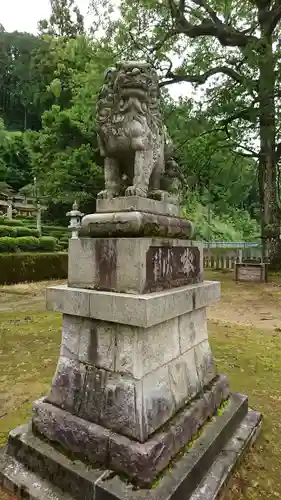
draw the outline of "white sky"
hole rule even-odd
[[[49,0],[0,0],[0,22],[8,32],[17,31],[23,32],[36,33],[38,21],[44,19],[49,18],[50,12],[50,4]],[[172,85],[168,88],[173,98],[177,99],[180,96],[189,96],[193,94],[194,99],[197,97],[191,85],[187,83],[188,84]],[[90,22],[90,18],[87,15],[89,0],[76,0],[76,3],[80,9],[81,13],[86,16],[85,23],[86,27]]]
[[[4,27],[6,31],[25,31],[33,33],[37,33],[37,25],[38,21],[49,17],[50,13],[50,5],[49,0],[0,0],[0,22]],[[87,0],[76,0],[76,2],[84,16],[87,12],[89,1]]]

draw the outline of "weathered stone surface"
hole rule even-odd
[[[32,421],[33,429],[52,442],[57,442],[71,455],[76,455],[78,459],[85,459],[93,464],[98,463],[105,464],[107,459],[107,449],[110,431],[100,426],[71,414],[42,400],[33,403],[32,412]]]
[[[254,443],[260,430],[261,422],[261,415],[258,413],[250,410],[239,426],[234,434],[229,440],[220,453],[217,459],[211,465],[206,475],[202,484],[200,484],[190,498],[190,500],[216,500],[220,495],[222,491],[227,484],[237,464],[241,459],[246,450]]]
[[[55,287],[51,287],[47,288],[46,293],[46,306],[47,310],[52,310],[56,312],[60,312],[71,315],[86,317],[86,318],[90,316],[90,297],[87,293],[86,295],[84,290],[80,290],[73,288],[72,289],[65,286],[59,286]]]
[[[116,331],[118,327],[116,324],[107,322],[89,319],[67,314],[63,314],[62,339],[61,350],[60,355],[64,358],[78,360],[83,363],[94,366],[111,370],[115,370],[116,344]]]
[[[218,286],[210,287],[198,287],[198,290],[196,294],[194,294],[194,308],[195,310],[204,307],[209,304],[216,302],[220,299],[220,283]]]
[[[147,328],[119,324],[115,323],[89,319],[71,315],[63,315],[61,356],[87,364],[95,367],[130,375],[136,379],[140,379],[151,372],[175,360],[176,363],[181,363],[184,358],[180,356],[208,338],[207,334],[206,317],[205,309],[201,309]],[[159,349],[159,346],[165,346],[165,349]],[[189,366],[195,365],[192,360]],[[194,372],[197,377],[195,366]]]
[[[144,408],[143,413],[145,421],[144,427],[147,429],[148,435],[152,434],[156,430],[175,414],[176,408],[170,384],[169,369],[168,365],[165,365],[157,370],[157,372],[153,372],[144,377],[143,382],[143,406]]]
[[[201,387],[196,369],[195,358],[195,349],[193,348],[180,356],[168,365],[170,385],[171,390],[177,411],[180,408],[199,392]]]
[[[91,424],[85,420],[74,416],[42,400],[35,403],[33,409],[33,426],[35,430],[50,440],[58,443],[70,452],[74,450],[78,458],[83,457],[91,462],[103,463],[113,469],[125,473],[142,485],[151,483],[160,471],[167,466],[173,456],[177,454],[189,441],[213,414],[220,405],[229,395],[227,377],[221,376],[215,380],[210,389],[202,393],[194,401],[175,416],[164,428],[157,432],[144,443],[138,442],[105,429],[99,425]],[[247,411],[247,401],[246,397],[234,396],[233,411],[236,416],[236,408],[241,406],[241,411]],[[82,443],[86,439],[86,446]]]
[[[155,488],[148,490],[135,490],[132,485],[124,483],[117,475],[113,477],[109,472],[96,482],[96,500],[181,500],[187,498],[191,500],[218,500],[223,492],[230,475],[234,470],[243,454],[253,442],[260,426],[261,417],[259,413],[250,410],[240,424],[238,423],[237,428],[231,425],[234,434],[226,444],[217,440],[221,448],[217,450],[213,445],[214,441],[208,446],[211,453],[199,456],[203,450],[203,443],[213,432],[213,438],[217,438],[211,423],[209,429],[209,436],[201,436],[194,445],[192,452],[184,455],[174,463],[172,471],[164,475]],[[235,453],[228,451],[228,444],[237,442]],[[195,461],[193,469],[189,468],[191,461]],[[199,482],[201,486],[195,489]],[[207,464],[204,462],[207,455]]]
[[[179,343],[178,318],[175,318],[149,328],[130,327],[123,325],[118,325],[117,329],[116,346],[116,363],[115,367],[116,371],[121,372],[129,373],[138,379],[155,370],[165,364],[178,357],[180,353]],[[165,349],[159,349],[159,345],[165,346]]]
[[[137,489],[109,471],[93,469],[79,461],[68,458],[54,448],[49,443],[42,441],[31,433],[27,425],[15,430],[12,446],[10,436],[8,449],[3,449],[0,453],[0,486],[5,487],[11,494],[15,494],[20,498],[36,500],[66,500],[72,498],[76,500],[147,500],[181,500],[189,492],[191,480],[193,489],[189,500],[218,500],[237,464],[245,452],[254,441],[260,429],[261,417],[259,413],[250,410],[241,421],[241,412],[238,420],[233,426],[233,420],[228,424],[229,438],[225,437],[217,451],[214,446],[209,447],[212,453],[208,457],[207,469],[203,468],[198,463],[196,478],[194,482],[189,463],[190,454],[185,454],[174,463],[172,471],[167,471],[155,487],[151,489]],[[193,444],[194,466],[200,449],[200,453],[209,435],[217,433],[217,420],[221,421],[221,417],[217,417],[215,421],[209,423],[202,436]],[[123,465],[129,456],[125,442],[120,444],[116,441],[118,448],[115,452],[116,462],[120,464],[119,456]],[[159,440],[158,445],[154,451],[155,461],[150,457],[151,464],[157,463],[157,452],[162,458],[169,446],[169,442]],[[136,465],[140,453],[136,450],[129,453]],[[147,468],[143,459],[142,466],[145,474]],[[127,463],[132,466],[132,460]]]
[[[86,467],[84,463],[78,460],[72,460],[64,454],[59,452],[50,443],[45,440],[40,439],[33,433],[29,424],[19,427],[10,433],[6,453],[6,457],[12,460],[14,459],[26,467],[25,478],[30,470],[33,474],[39,473],[41,480],[46,481],[50,480],[52,484],[64,491],[70,493],[73,498],[80,500],[82,490],[85,500],[93,500],[95,492],[95,483],[101,476],[103,472],[102,469]],[[47,500],[53,498],[51,488],[48,488],[48,493]],[[36,477],[32,484],[33,486],[40,483],[39,477]]]
[[[186,314],[179,316],[179,326],[180,348],[181,353],[185,352],[208,338],[207,321],[206,308],[202,308],[190,312]]]
[[[180,353],[179,340],[179,324],[178,317],[149,328],[136,327],[96,320],[86,319],[76,316],[64,315],[63,328],[63,338],[61,352],[61,356],[76,360],[95,367],[130,375],[137,379],[141,379],[145,375],[178,357]],[[165,349],[159,349],[159,345],[165,345]]]
[[[81,330],[78,356],[80,361],[87,364],[108,370],[115,370],[116,345],[116,324],[112,323],[95,320],[86,319],[82,319],[83,323],[83,327]]]
[[[56,372],[52,384],[51,388],[46,398],[48,402],[55,404],[75,414],[78,412],[81,404],[81,399],[83,396],[83,391],[86,374],[86,367],[76,360],[73,360],[63,356],[60,356]]]
[[[205,307],[218,300],[220,295],[220,283],[216,282],[205,281],[196,285],[191,285],[149,294],[131,294],[108,292],[95,290],[77,289],[61,285],[56,287],[49,287],[47,290],[47,301],[48,309],[52,309],[62,313],[94,318],[105,321],[143,327],[149,327],[171,319],[196,309]],[[84,301],[85,305],[90,302],[90,310],[86,307],[83,315],[80,308],[71,308],[69,305],[77,299],[77,292],[80,303]]]
[[[191,239],[193,235],[193,226],[191,222],[182,218],[170,217],[163,215],[152,214],[143,212],[134,211],[132,212],[98,213],[86,215],[82,220],[82,224],[79,233],[80,237],[108,238],[129,237],[159,237],[172,238]]]
[[[101,410],[100,420],[100,424],[124,435],[132,437],[142,442],[149,437],[143,423],[143,415],[142,400],[141,396],[142,392],[141,382],[137,381],[132,378],[109,373],[103,397],[103,402]]]
[[[202,387],[206,386],[215,377],[217,373],[211,349],[208,340],[205,340],[199,344],[195,348],[195,360],[198,376]]]
[[[177,217],[181,216],[181,208],[165,201],[159,201],[148,198],[137,196],[128,196],[126,197],[121,197],[110,199],[98,199],[97,202],[96,209],[98,213],[126,212],[136,211],[170,216]]]
[[[82,238],[70,240],[69,249],[69,261],[68,286],[128,293],[149,293],[200,282],[203,280],[203,262],[200,244],[186,240],[157,238]]]
[[[77,316],[70,315],[64,314],[63,317],[62,334],[62,338],[60,354],[63,358],[64,357],[71,359],[78,359],[80,339],[80,336],[84,326],[85,322],[90,321]]]
[[[98,143],[101,154],[104,158],[105,189],[98,194],[98,198],[112,198],[124,195],[131,196],[156,197],[160,199],[166,199],[170,190],[178,198],[182,177],[179,173],[179,169],[174,157],[174,148],[173,143],[163,123],[160,107],[160,92],[158,74],[149,63],[121,61],[115,68],[110,68],[106,71],[105,80],[98,95],[96,120]]]
[[[200,267],[200,251],[198,247],[192,246],[184,248],[179,246],[175,246],[172,248],[165,246],[151,246],[146,255],[146,283],[144,291],[147,292],[151,292],[163,289],[167,289],[178,286],[183,286],[188,284],[202,281],[203,274]]]
[[[208,341],[204,342],[150,372],[138,379],[129,374],[122,372],[115,372],[82,363],[76,360],[60,357],[56,373],[46,401],[69,411],[73,414],[90,421],[100,424],[121,434],[126,435],[143,442],[190,400],[196,396],[216,375],[215,369]],[[130,369],[139,371],[140,376],[142,366],[137,364]],[[137,351],[132,348],[135,355]],[[217,403],[212,403],[214,407]]]
[[[0,453],[0,488],[5,490],[15,498],[30,500],[69,500],[69,495],[64,493],[61,489],[57,487],[52,483],[43,479],[38,475],[27,469],[23,464],[7,454],[1,448]]]

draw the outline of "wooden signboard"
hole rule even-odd
[[[237,281],[265,282],[267,281],[268,277],[268,264],[262,263],[243,262],[241,263],[235,263],[235,267],[234,272],[236,282]]]

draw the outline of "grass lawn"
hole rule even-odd
[[[241,315],[238,309],[245,306],[245,297],[251,290],[251,298],[254,315],[258,316],[259,305],[263,307],[262,314],[268,309],[274,312],[274,307],[280,309],[279,282],[269,291],[268,285],[249,288],[249,285],[239,285],[239,293],[236,285],[224,275],[219,275],[223,280],[222,304],[224,312],[223,321],[219,320],[220,310],[216,306],[209,311],[209,329],[211,342],[219,370],[229,376],[233,390],[248,394],[251,407],[262,412],[264,416],[263,431],[254,448],[248,455],[238,470],[225,499],[230,500],[272,500],[281,497],[281,335],[277,316],[271,326],[260,327],[261,318],[256,317],[259,327],[254,326],[254,319],[245,316],[245,323],[241,325]],[[60,342],[61,315],[44,312],[44,285],[34,287],[9,287],[9,289],[0,289],[0,309],[1,313],[0,332],[0,445],[6,441],[9,430],[28,420],[32,401],[44,394],[48,389],[56,367]],[[227,306],[231,312],[228,323],[225,316]],[[237,312],[237,325],[233,320],[236,308]],[[8,498],[0,492],[0,500]]]

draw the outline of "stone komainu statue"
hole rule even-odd
[[[176,176],[177,165],[172,156],[172,143],[164,126],[160,110],[160,93],[158,77],[156,72],[148,63],[128,62],[121,62],[114,68],[109,68],[105,74],[105,81],[99,93],[97,107],[98,140],[101,154],[105,159],[104,165],[105,175],[105,190],[98,194],[99,198],[117,197],[123,195],[130,196],[134,195],[164,199],[167,191],[178,191],[177,174]]]

